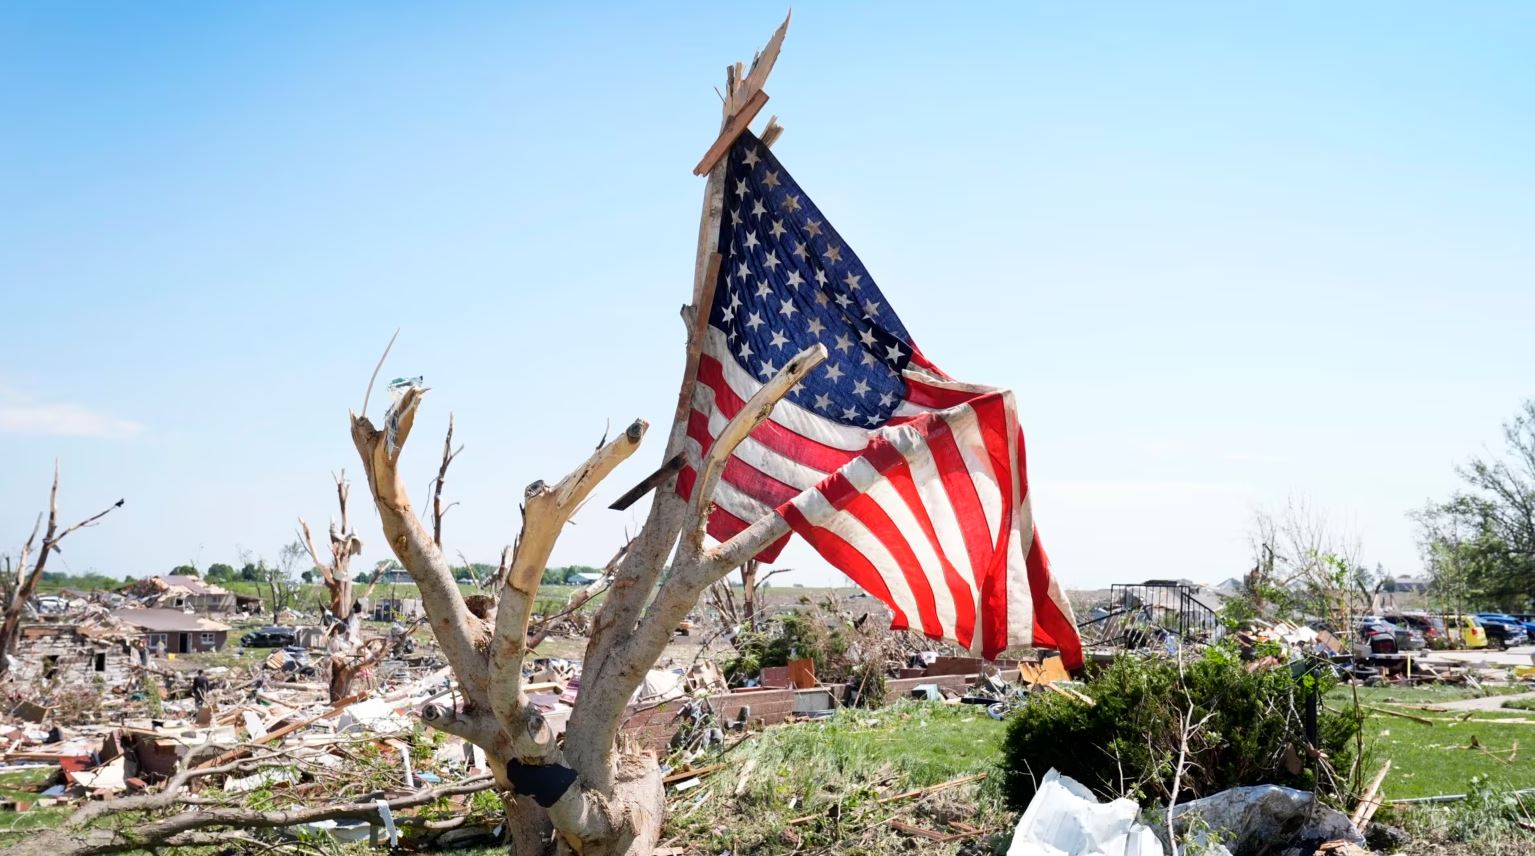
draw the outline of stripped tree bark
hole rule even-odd
[[[420,714],[429,726],[468,739],[487,751],[502,787],[514,794],[521,813],[542,816],[541,823],[511,825],[536,830],[515,843],[516,853],[575,852],[591,856],[650,853],[665,809],[657,759],[619,741],[619,728],[631,696],[670,639],[672,630],[709,586],[789,531],[786,522],[772,514],[722,545],[706,546],[704,530],[723,466],[738,445],[827,354],[820,344],[793,357],[726,426],[703,462],[691,502],[681,501],[669,481],[653,500],[650,517],[619,564],[606,600],[597,614],[584,663],[582,684],[563,746],[523,691],[523,663],[527,654],[529,624],[541,576],[561,530],[596,485],[639,447],[648,426],[639,419],[554,485],[538,480],[525,489],[522,528],[501,590],[493,623],[474,616],[465,606],[441,552],[412,508],[398,470],[399,456],[407,442],[423,392],[410,389],[386,418],[394,431],[380,431],[365,417],[353,417],[353,430],[390,546],[418,583],[428,619],[457,678],[464,703],[453,709],[430,703]]]
[[[332,703],[355,693],[354,684],[359,673],[382,656],[386,649],[384,645],[365,645],[361,635],[362,601],[370,597],[382,573],[377,569],[361,598],[354,598],[354,585],[349,569],[350,558],[361,553],[362,541],[351,528],[348,505],[350,485],[343,471],[334,478],[340,515],[339,522],[333,518],[329,527],[329,558],[323,557],[316,548],[310,527],[303,517],[298,518],[302,541],[312,561],[321,574],[329,596],[328,608],[334,620],[328,628],[327,648],[331,670],[329,692]]]
[[[645,856],[654,850],[665,812],[664,789],[657,759],[620,735],[630,700],[672,636],[672,631],[708,588],[789,533],[787,521],[771,512],[722,544],[707,543],[706,528],[725,462],[792,389],[828,356],[819,344],[794,356],[727,423],[696,467],[697,478],[688,500],[676,492],[676,462],[682,459],[714,277],[725,171],[718,155],[767,100],[762,90],[789,24],[786,18],[748,71],[739,63],[729,70],[721,135],[700,167],[708,173],[690,306],[684,306],[687,358],[660,470],[646,482],[654,492],[644,525],[614,561],[605,599],[594,618],[583,662],[582,686],[561,742],[523,688],[523,663],[530,649],[530,621],[545,566],[564,527],[600,482],[641,446],[649,424],[637,419],[616,438],[602,442],[583,463],[553,484],[536,480],[523,491],[521,531],[496,574],[494,611],[471,609],[456,584],[441,545],[441,483],[454,453],[450,437],[433,491],[430,530],[413,507],[398,467],[425,390],[413,384],[403,389],[378,428],[363,411],[351,418],[351,431],[388,546],[416,583],[429,624],[458,684],[451,702],[425,704],[419,715],[429,727],[467,739],[485,750],[505,805],[513,852],[522,856],[571,853],[583,856]],[[206,843],[202,829],[235,826],[269,827],[327,818],[364,816],[369,809],[331,804],[292,812],[240,812],[205,807],[170,818],[153,827],[161,843]],[[342,524],[332,527],[331,558],[326,562],[301,520],[307,548],[331,588],[333,613],[347,615],[346,564],[358,548],[347,517],[345,482],[337,478]],[[104,852],[152,843],[140,834],[102,843],[99,850],[70,849],[53,836],[46,853]],[[196,802],[181,792],[190,777],[185,772],[145,810]],[[418,806],[448,792],[466,793],[480,784],[472,781],[396,801]],[[81,832],[93,814],[65,824]]]
[[[32,556],[38,533],[42,528],[43,516],[39,516],[29,537],[20,550],[17,563],[13,566],[7,564],[7,572],[0,582],[0,595],[3,595],[4,616],[0,623],[0,678],[9,671],[9,655],[14,652],[21,620],[27,605],[43,576],[50,556],[62,550],[59,545],[66,536],[79,529],[95,525],[102,517],[125,504],[122,498],[104,510],[60,531],[58,502],[60,471],[56,462],[43,538],[37,549],[35,562]]]
[[[521,533],[498,575],[499,591],[493,620],[480,619],[465,606],[440,548],[413,508],[397,467],[425,390],[408,388],[386,415],[382,431],[364,415],[352,417],[352,432],[390,547],[417,583],[429,623],[458,680],[461,704],[428,704],[420,713],[428,726],[469,740],[485,749],[506,799],[516,854],[579,853],[588,856],[642,856],[654,850],[664,814],[664,794],[657,759],[619,735],[629,702],[676,628],[707,588],[789,532],[788,523],[771,513],[721,545],[706,544],[705,529],[725,462],[745,438],[827,354],[819,344],[793,357],[725,426],[701,462],[690,500],[677,494],[675,469],[663,465],[644,525],[620,557],[605,599],[595,615],[583,662],[582,685],[561,743],[523,690],[523,664],[529,650],[529,624],[543,571],[562,529],[600,481],[639,448],[649,426],[639,419],[558,482],[535,481],[524,490]],[[696,261],[693,300],[683,311],[687,335],[687,361],[662,462],[682,456],[717,257],[719,222],[723,209],[723,165],[705,158],[708,174]],[[766,99],[761,88],[777,57],[788,23],[787,18],[746,74],[739,65],[730,73],[721,140]]]

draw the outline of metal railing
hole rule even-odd
[[[1220,625],[1214,610],[1198,598],[1196,587],[1173,581],[1150,581],[1140,584],[1116,584],[1111,586],[1107,614],[1081,623],[1078,628],[1085,645],[1144,647],[1169,635],[1181,640],[1209,641],[1215,637]]]

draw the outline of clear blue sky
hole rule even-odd
[[[432,389],[406,459],[418,507],[424,505],[449,410],[467,447],[450,476],[449,550],[490,562],[515,535],[523,485],[563,475],[612,427],[641,415],[664,429],[682,362],[678,307],[689,295],[702,182],[689,171],[715,134],[722,69],[761,45],[785,11],[775,4],[134,4],[37,2],[0,9],[0,287],[5,347],[0,353],[0,550],[14,552],[45,501],[52,459],[64,462],[63,515],[79,518],[122,496],[128,505],[99,528],[70,537],[58,568],[128,574],[236,559],[237,545],[272,558],[301,513],[322,525],[332,510],[331,470],[359,471],[345,423],[390,332],[404,328],[383,376],[424,374]],[[1037,517],[1060,578],[1073,588],[1166,575],[1218,581],[1249,566],[1245,529],[1253,508],[1302,494],[1358,534],[1366,561],[1410,573],[1420,568],[1406,512],[1454,488],[1453,464],[1497,445],[1499,423],[1535,390],[1535,4],[1380,3],[871,5],[800,6],[768,91],[787,132],[775,150],[864,260],[925,352],[954,376],[1016,389],[1028,438]],[[604,508],[660,460],[656,441],[607,483],[557,548],[554,562],[600,564],[643,515]],[[369,562],[387,554],[367,502],[356,511]],[[813,554],[790,550],[783,561],[826,580]]]

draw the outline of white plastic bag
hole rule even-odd
[[[1150,828],[1136,821],[1141,807],[1130,799],[1121,799],[1105,804],[1099,803],[1091,791],[1078,782],[1052,769],[1045,776],[1032,800],[1020,819],[1006,856],[1165,856],[1162,845]]]

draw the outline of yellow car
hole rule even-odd
[[[1447,617],[1447,623],[1452,629],[1452,638],[1458,638],[1462,647],[1470,649],[1486,648],[1488,644],[1486,633],[1479,619],[1469,615]]]

